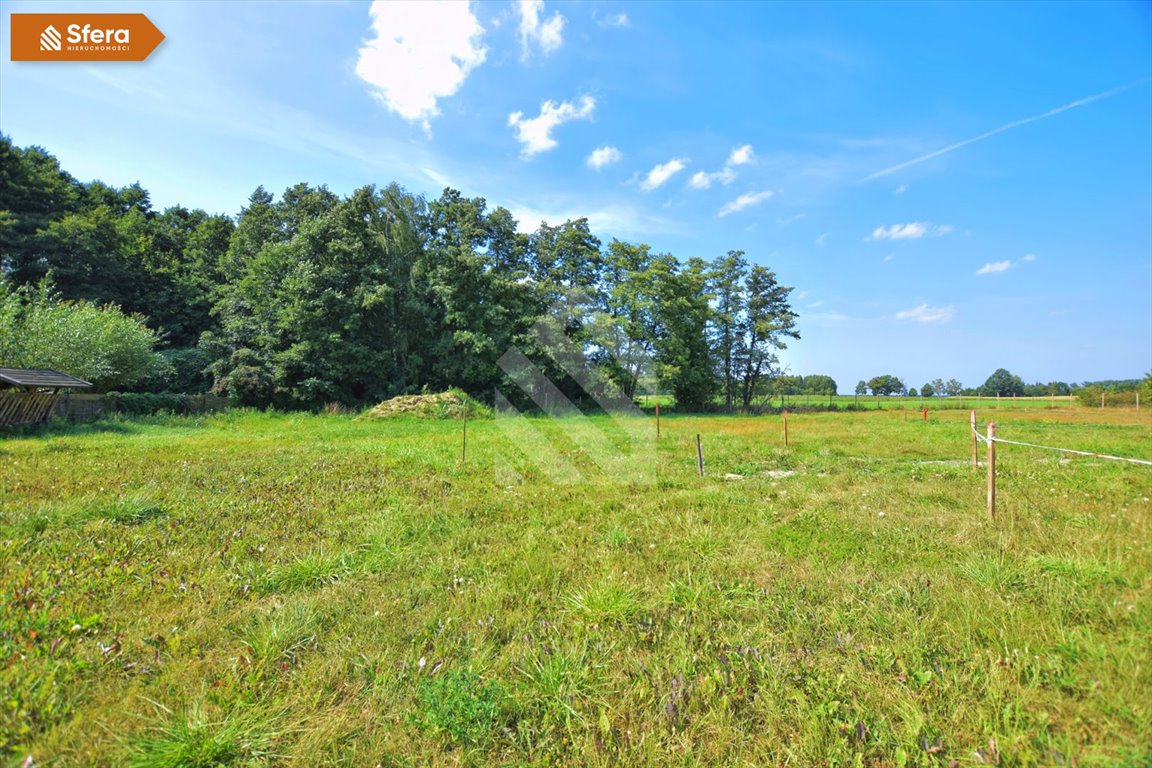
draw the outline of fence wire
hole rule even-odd
[[[1152,466],[1152,461],[1146,460],[1071,449],[1041,445],[1018,441],[1009,440],[995,436],[990,442],[1007,444],[1078,455],[1125,462],[1142,465]],[[971,429],[978,440],[985,443],[989,443],[989,438],[982,434],[973,425]]]

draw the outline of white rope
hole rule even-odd
[[[1152,466],[1152,461],[1104,454],[1070,449],[1046,446],[1017,441],[1007,440],[996,436],[991,442],[1008,444],[1039,449],[1048,450],[1098,458],[1112,460],[1122,461],[1137,464]],[[980,433],[975,426],[971,426],[973,433],[981,442],[988,443],[989,439]]]
[[[1076,450],[1039,445],[1023,442],[1007,440],[997,437],[992,440],[997,443],[1002,443],[1047,450],[1111,460],[1122,461],[1137,464],[1152,466],[1152,461]]]

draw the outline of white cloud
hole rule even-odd
[[[618,162],[622,159],[623,155],[618,149],[612,146],[603,146],[593,151],[586,159],[586,164],[590,167],[598,170],[605,166]]]
[[[931,307],[926,304],[922,304],[912,309],[898,312],[895,318],[903,320],[910,320],[921,323],[939,323],[951,321],[955,314],[955,307],[951,305],[944,307]]]
[[[828,233],[823,233],[816,238],[814,242],[816,246],[823,246],[827,243]]]
[[[636,208],[629,203],[621,201],[606,207],[589,210],[585,204],[570,206],[560,203],[553,205],[546,201],[528,205],[509,200],[501,203],[510,211],[517,222],[519,232],[529,234],[537,230],[541,223],[548,223],[554,226],[583,217],[588,219],[591,230],[600,233],[611,232],[614,236],[645,238],[657,234],[676,231],[680,222],[662,218]]]
[[[712,173],[708,173],[701,171],[694,174],[690,181],[690,186],[695,189],[708,189],[715,181],[725,185],[729,184],[735,180],[735,174],[730,168],[726,167],[720,171]]]
[[[549,99],[541,105],[541,112],[536,118],[524,119],[522,111],[509,114],[508,125],[516,129],[517,139],[522,145],[521,156],[528,157],[557,147],[557,143],[550,134],[560,124],[574,120],[590,118],[595,109],[596,103],[593,97],[586,95],[580,98],[578,107],[569,102],[562,102],[558,105]]]
[[[1037,257],[1033,254],[1027,254],[1022,257],[1022,261],[1030,262],[1035,261]]]
[[[735,180],[736,174],[733,168],[738,166],[750,164],[756,161],[755,155],[751,145],[747,144],[732,150],[722,170],[710,173],[702,171],[695,173],[690,180],[690,187],[694,189],[709,189],[714,182],[727,185]]]
[[[803,317],[806,321],[841,322],[851,320],[851,317],[840,312],[833,311],[825,312],[808,313]]]
[[[685,168],[689,161],[687,158],[675,158],[667,162],[656,165],[649,172],[640,185],[645,191],[651,191],[661,186],[673,176]]]
[[[757,204],[771,197],[774,193],[771,191],[763,191],[755,193],[748,193],[740,196],[735,200],[724,205],[718,212],[718,217],[724,217],[740,211]]]
[[[948,225],[939,225],[929,222],[913,222],[905,224],[895,224],[888,227],[877,227],[867,239],[872,240],[886,240],[917,239],[928,236],[935,237],[941,236],[951,233],[955,227]]]
[[[522,59],[528,58],[534,45],[539,47],[545,55],[552,53],[563,44],[563,30],[566,18],[557,11],[546,21],[541,21],[544,4],[543,0],[519,0],[517,9],[520,16],[519,29]]]
[[[423,167],[420,170],[429,178],[442,187],[448,187],[452,186],[448,178],[441,173],[431,168]]]
[[[726,165],[730,167],[744,165],[754,162],[755,156],[752,146],[749,143],[733,150],[728,159]]]
[[[605,19],[598,22],[599,26],[604,27],[626,28],[630,26],[630,19],[626,13],[621,12],[621,13],[610,16]]]
[[[897,195],[902,195],[908,191],[909,187],[907,184],[901,184],[897,186],[894,192]]]
[[[428,131],[429,119],[439,114],[437,100],[454,95],[461,87],[471,71],[485,61],[486,51],[482,44],[484,30],[466,3],[398,0],[387,2],[376,0],[370,8],[373,37],[360,48],[355,71],[358,76],[372,87],[374,95],[391,111],[410,121],[421,122]]]
[[[1002,261],[994,262],[985,264],[984,266],[977,270],[975,274],[979,276],[1004,272],[1012,267],[1012,262],[1009,260],[1004,260]]]

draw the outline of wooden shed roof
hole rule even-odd
[[[43,387],[64,388],[62,387],[83,388],[92,387],[91,383],[78,378],[49,369],[34,369],[0,368],[0,386]]]

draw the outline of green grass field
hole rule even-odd
[[[587,423],[531,420],[509,435],[497,420],[468,422],[468,460],[460,461],[461,423],[233,412],[199,419],[111,421],[0,441],[0,765],[34,756],[37,766],[762,765],[801,766],[1146,765],[1152,756],[1152,468],[1007,446],[998,449],[1000,515],[986,519],[984,471],[971,469],[967,411],[883,412],[793,414],[786,448],[779,417],[665,417],[660,442],[613,462],[583,453]],[[984,412],[1004,438],[1152,459],[1152,413],[1142,411],[1006,409]],[[546,462],[516,458],[536,431],[556,453]],[[625,433],[600,416],[605,446],[623,446]],[[701,434],[707,475],[696,475],[695,434]],[[568,464],[570,483],[550,480],[552,461]]]

